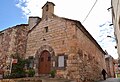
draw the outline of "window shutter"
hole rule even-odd
[[[67,64],[68,55],[57,55],[59,56],[55,56],[55,68],[57,69],[61,69],[62,70],[66,68]],[[64,66],[63,67],[59,67],[58,63],[59,64],[60,64],[59,61],[59,59],[57,59],[61,56],[65,57],[64,58],[63,63],[64,61]]]
[[[64,55],[64,66],[65,64],[64,68],[65,66],[66,68],[67,64],[68,55]]]
[[[58,65],[58,56],[55,56],[55,66],[57,69]]]

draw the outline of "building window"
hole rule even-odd
[[[64,56],[58,56],[58,67],[64,67],[65,66],[64,62],[65,60]]]
[[[48,11],[48,5],[46,5],[46,11]]]
[[[59,55],[55,57],[55,63],[54,63],[56,68],[60,70],[64,70],[67,65],[67,63],[68,55],[60,54]]]
[[[48,27],[45,27],[45,32],[48,32]]]

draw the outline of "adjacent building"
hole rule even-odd
[[[66,18],[60,17],[54,14],[54,8],[55,4],[51,2],[47,2],[42,8],[42,16],[41,18],[37,17],[29,17],[29,21],[28,24],[24,24],[15,26],[11,28],[9,28],[0,32],[0,52],[1,60],[2,64],[4,64],[11,54],[18,53],[22,57],[27,59],[32,58],[34,59],[30,66],[35,69],[35,76],[49,75],[49,74],[52,70],[56,70],[56,77],[59,78],[75,79],[78,82],[92,82],[96,80],[102,79],[101,72],[102,69],[106,69],[105,60],[105,53],[96,41],[84,27],[79,21]]]
[[[112,0],[111,1],[112,15],[112,19],[114,30],[115,37],[117,45],[118,57],[118,61],[115,65],[117,70],[116,71],[116,77],[120,77],[120,0],[114,0],[116,1]]]
[[[115,63],[115,76],[116,78],[120,78],[120,68],[118,66],[118,60],[116,58]]]
[[[113,57],[109,55],[105,55],[105,58],[107,71],[108,78],[112,78],[110,77],[115,78],[115,74],[116,73],[115,69],[116,71],[115,66],[116,62],[114,58]]]
[[[118,60],[119,62],[118,63],[120,64],[120,0],[111,0],[112,16],[112,20],[114,29],[114,33],[116,38],[117,48],[119,57]]]

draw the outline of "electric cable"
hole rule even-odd
[[[95,6],[98,0],[96,0],[93,5],[92,7],[85,18],[82,23],[84,23],[84,22],[88,17],[92,10]]]

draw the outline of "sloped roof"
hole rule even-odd
[[[0,32],[1,33],[9,29],[16,28],[20,26],[28,26],[28,24],[21,24],[19,25],[13,26],[5,29],[1,31]]]
[[[76,22],[76,26],[89,38],[98,48],[100,51],[101,49],[101,52],[105,55],[106,54],[101,47],[97,42],[92,36],[85,28],[81,23],[80,21],[71,19],[66,18],[62,17],[63,19],[72,21]],[[81,29],[81,27],[82,27],[82,28]]]

